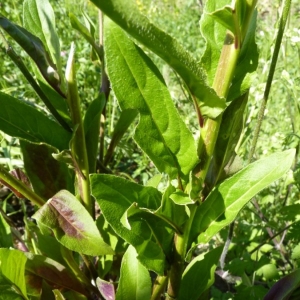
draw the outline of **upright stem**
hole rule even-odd
[[[76,173],[79,190],[79,194],[82,202],[85,207],[94,218],[94,204],[90,194],[89,173],[89,169],[87,153],[86,149],[85,136],[84,128],[82,119],[80,103],[80,98],[79,98],[76,80],[75,59],[75,48],[74,43],[72,43],[68,61],[66,71],[66,77],[68,94],[67,97],[68,102],[71,113],[72,120],[74,128],[74,134],[73,138],[71,142],[71,150],[73,158],[74,158],[79,169]]]
[[[280,49],[281,44],[283,35],[288,18],[289,12],[290,10],[291,0],[285,0],[282,15],[280,19],[278,31],[276,39],[275,46],[268,75],[267,81],[260,109],[258,115],[258,121],[255,129],[251,147],[250,152],[248,158],[248,162],[250,163],[254,154],[258,138],[262,123],[264,114],[266,107],[273,79]]]

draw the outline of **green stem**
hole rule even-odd
[[[213,84],[213,87],[218,95],[225,98],[227,96],[232,79],[233,78],[236,65],[239,56],[240,50],[240,43],[235,41],[235,38],[231,32],[227,32],[220,58],[217,70]],[[215,119],[208,119],[205,123],[204,127],[201,131],[201,135],[199,140],[198,151],[198,155],[200,159],[200,163],[195,170],[199,178],[204,182],[211,160],[218,135],[220,126],[222,119],[222,114]]]
[[[150,300],[159,300],[161,299],[161,295],[164,291],[165,285],[166,287],[168,277],[166,276],[158,276],[155,280],[153,287],[152,294]]]
[[[82,202],[85,207],[94,218],[94,204],[92,198],[90,194],[89,173],[88,157],[87,156],[84,128],[81,113],[80,102],[80,98],[79,98],[76,80],[76,73],[74,59],[75,61],[75,48],[74,43],[72,43],[68,61],[66,71],[67,90],[68,90],[67,98],[71,114],[73,124],[74,128],[74,136],[71,142],[71,149],[72,155],[76,162],[80,170],[76,175],[79,189],[79,194]]]
[[[43,102],[49,110],[54,117],[63,128],[70,132],[72,131],[70,127],[67,123],[57,111],[43,91],[37,83],[31,74],[28,70],[26,66],[23,62],[21,58],[7,42],[4,37],[0,30],[0,35],[5,45],[5,49],[7,54],[16,65],[22,73],[32,87]]]
[[[8,187],[19,192],[21,194],[26,198],[39,207],[45,204],[46,200],[39,196],[22,182],[23,181],[18,180],[2,167],[0,165],[0,180],[4,182],[3,183],[8,185]]]
[[[259,134],[261,127],[263,119],[264,114],[266,107],[273,79],[280,49],[281,44],[283,35],[288,18],[290,10],[291,0],[285,0],[284,4],[283,9],[282,15],[280,19],[278,31],[276,39],[275,46],[272,58],[269,72],[261,106],[258,115],[258,119],[254,134],[250,151],[248,158],[248,162],[250,163],[253,157],[257,143]]]
[[[177,299],[178,294],[180,289],[181,277],[183,272],[186,252],[187,250],[188,241],[190,232],[194,217],[198,207],[196,204],[190,207],[190,216],[188,220],[185,225],[184,229],[183,234],[175,234],[175,247],[173,253],[173,258],[171,268],[169,274],[169,280],[167,294],[167,300]]]

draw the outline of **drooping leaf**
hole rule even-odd
[[[5,249],[1,248],[0,251],[0,271],[1,277],[4,277],[11,285],[16,287],[16,289],[20,292],[24,299],[28,299],[27,294],[25,280],[25,266],[27,259],[23,252],[17,250],[11,249]]]
[[[151,187],[145,187],[115,176],[102,174],[96,175],[90,176],[92,195],[95,197],[106,220],[112,227],[117,234],[127,242],[135,247],[138,253],[140,261],[149,269],[161,274],[163,273],[165,264],[165,256],[163,250],[157,243],[149,226],[143,218],[138,218],[133,220],[129,220],[131,229],[129,229],[122,224],[121,220],[128,209],[133,203],[137,203],[139,207],[148,209],[154,211],[159,208],[162,195],[159,191]],[[164,226],[160,231],[165,232]]]
[[[115,291],[113,283],[109,282],[106,281],[99,278],[97,278],[96,283],[99,290],[101,294],[104,298],[106,300],[115,300]]]
[[[67,149],[69,148],[69,142],[72,134],[62,128],[59,124],[45,116],[44,114],[34,108],[15,98],[4,93],[0,92],[0,130],[11,136],[27,140],[36,143],[45,143],[54,147],[60,150]]]
[[[55,63],[58,72],[60,77],[61,81],[63,81],[63,75],[61,61],[61,55],[60,44],[58,36],[56,30],[55,17],[54,12],[50,3],[48,0],[25,0],[23,3],[23,16],[24,28],[31,32],[33,34],[40,39],[47,50],[50,54],[52,59]],[[64,81],[60,83],[64,85]]]
[[[91,1],[97,6],[110,18],[133,37],[167,62],[181,77],[187,85],[191,93],[197,97],[200,109],[203,115],[214,118],[222,112],[225,107],[224,101],[218,97],[214,91],[206,83],[206,77],[205,73],[201,67],[185,49],[176,40],[153,24],[143,15],[140,12],[133,0],[124,2],[123,0],[108,0],[104,1],[96,0]]]
[[[98,97],[91,102],[88,108],[84,117],[84,126],[85,132],[86,148],[88,157],[89,165],[89,172],[92,173],[96,172],[96,164],[98,152],[99,137],[100,125],[100,119],[101,113],[105,105],[105,95],[101,92]]]
[[[134,300],[141,300],[150,299],[151,293],[151,282],[150,275],[147,269],[141,264],[137,258],[137,253],[133,246],[129,246],[123,257],[121,267],[121,271],[119,283],[116,295],[116,300],[125,300],[129,299]]]
[[[24,300],[24,297],[17,293],[16,290],[15,286],[13,286],[11,282],[0,273],[0,286],[1,296],[0,296],[2,299],[17,300]]]
[[[23,156],[24,165],[26,172],[29,177],[34,190],[38,195],[46,199],[48,199],[61,190],[66,189],[73,193],[74,185],[74,175],[64,162],[63,164],[52,157],[53,149],[45,144],[39,145],[26,142],[21,140],[20,144]]]
[[[106,38],[105,45],[108,73],[112,86],[122,110],[129,109],[139,110],[140,120],[135,132],[135,140],[151,159],[154,163],[160,172],[166,173],[172,178],[177,178],[178,174],[184,177],[186,177],[197,162],[197,157],[195,143],[192,135],[180,117],[173,103],[167,88],[162,77],[157,68],[145,53],[130,40],[121,28],[111,22],[106,22],[106,29],[105,34]],[[122,78],[126,78],[126,80],[119,80]]]
[[[29,252],[25,254],[27,258],[26,267],[26,272],[27,276],[31,276],[31,281],[26,282],[28,285],[31,284],[33,288],[38,281],[45,280],[53,287],[58,287],[63,288],[70,289],[86,296],[89,296],[88,290],[93,291],[95,289],[91,283],[87,285],[82,283],[75,275],[64,266],[57,262],[49,258],[45,257],[41,255],[35,255]]]
[[[266,158],[261,159],[249,165],[231,177],[215,187],[207,197],[203,204],[198,207],[192,226],[190,241],[191,242],[200,234],[198,241],[205,243],[209,241],[212,237],[224,227],[232,222],[236,217],[239,212],[250,199],[273,182],[281,177],[288,171],[292,164],[295,153],[294,148],[286,151],[273,154]]]
[[[183,274],[182,279],[179,296],[178,300],[186,300],[184,299],[195,300],[200,299],[201,294],[207,290],[214,282],[214,273],[219,261],[222,251],[222,247],[218,247],[207,253],[198,255],[197,257],[192,260],[186,268]]]
[[[60,88],[61,79],[58,72],[56,67],[51,58],[48,52],[45,48],[42,42],[39,38],[32,34],[24,28],[17,25],[11,22],[6,18],[0,15],[0,26],[21,46],[32,59],[35,63],[46,81],[56,90],[61,94],[63,94]]]
[[[92,218],[88,212],[75,196],[65,190],[62,190],[55,195],[42,207],[32,216],[40,223],[52,230],[58,241],[66,247],[71,250],[88,255],[98,255],[113,254],[113,250],[104,242]]]
[[[282,300],[289,299],[292,294],[295,290],[299,288],[300,284],[300,269],[297,270],[287,275],[282,278],[276,283],[275,283],[269,291],[264,298],[264,300]]]

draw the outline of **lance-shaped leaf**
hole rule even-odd
[[[156,67],[146,54],[129,39],[123,30],[112,22],[106,22],[105,27],[105,49],[108,73],[112,86],[122,110],[129,109],[135,109],[139,111],[140,115],[140,120],[135,132],[135,140],[151,159],[154,163],[160,172],[166,173],[172,178],[176,178],[179,174],[185,178],[198,161],[197,157],[195,143],[192,135],[180,117],[173,103],[162,76]]]
[[[237,173],[214,188],[208,196],[203,204],[198,207],[191,230],[190,243],[200,234],[198,241],[203,243],[207,242],[224,227],[232,222],[236,217],[239,212],[246,204],[254,196],[273,182],[283,176],[290,168],[293,162],[295,154],[295,149],[291,149],[283,152],[273,154],[266,158],[261,159],[249,165]]]
[[[126,220],[127,210],[135,203],[140,207],[154,211],[159,208],[162,195],[157,189],[150,187],[145,187],[116,176],[100,174],[90,176],[92,194],[96,199],[105,218],[117,234],[127,242],[135,247],[138,253],[140,261],[148,268],[158,273],[163,274],[165,261],[165,255],[162,249],[167,249],[167,245],[160,245],[156,239],[162,236],[169,237],[167,229],[158,221],[158,217],[152,216],[155,218],[153,226],[149,226],[153,221],[150,216],[144,218],[133,215],[132,219]],[[158,223],[162,226],[153,231],[153,229]],[[160,230],[159,235],[154,233]],[[167,238],[165,242],[169,240]]]
[[[150,299],[151,293],[151,280],[150,275],[147,269],[141,264],[137,258],[137,254],[135,249],[131,246],[129,246],[123,257],[121,267],[121,271],[118,289],[117,288],[116,299],[119,300],[123,300],[127,299],[136,300],[141,300]]]
[[[186,268],[183,274],[182,279],[179,296],[178,300],[186,300],[184,299],[195,300],[200,299],[201,294],[207,290],[214,282],[214,273],[219,261],[222,251],[222,247],[218,247],[207,253],[201,254],[192,260]]]
[[[24,28],[25,28],[40,39],[47,50],[50,54],[57,68],[60,78],[63,79],[63,76],[61,62],[61,57],[60,44],[58,36],[55,27],[55,17],[54,12],[50,3],[48,0],[25,0],[23,3],[23,14]]]
[[[38,222],[52,230],[57,240],[67,248],[74,251],[88,255],[100,255],[113,254],[113,250],[103,240],[99,232],[95,223],[90,215],[76,197],[66,190],[62,190],[55,195],[41,208],[33,216]]]
[[[67,149],[69,148],[69,142],[71,138],[71,133],[67,131],[54,121],[45,116],[44,114],[34,108],[15,98],[6,94],[0,92],[0,130],[11,136],[27,140],[36,143],[45,143],[54,147],[60,150]]]
[[[35,63],[39,69],[45,80],[58,92],[63,95],[63,93],[60,88],[61,79],[57,71],[56,67],[51,58],[48,52],[45,48],[42,42],[39,38],[35,36],[25,29],[11,22],[3,16],[0,16],[0,26],[21,46],[32,59]]]
[[[220,114],[225,109],[225,104],[223,100],[218,97],[214,91],[206,83],[206,77],[205,73],[201,67],[196,61],[178,42],[178,41],[151,23],[145,16],[141,14],[134,1],[112,0],[101,1],[99,0],[91,0],[97,6],[109,17],[133,37],[167,62],[181,77],[187,85],[192,94],[198,98],[199,102],[199,106],[203,115],[213,118]]]
[[[0,249],[0,277],[4,277],[6,280],[6,282],[13,286],[15,290],[16,290],[24,297],[21,299],[28,299],[27,296],[25,280],[25,266],[27,259],[23,252],[17,250],[7,249]]]

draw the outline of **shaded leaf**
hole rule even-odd
[[[13,243],[11,230],[9,225],[6,221],[4,216],[2,215],[5,214],[1,212],[3,212],[1,209],[0,216],[0,247],[3,248],[8,248],[13,247]]]
[[[96,164],[98,152],[99,137],[100,127],[100,120],[101,114],[106,102],[105,96],[103,93],[99,93],[98,97],[91,102],[88,108],[84,117],[84,125],[86,145],[86,149],[88,157],[89,167],[89,172],[92,173],[96,172]]]
[[[150,299],[151,293],[151,282],[150,275],[147,269],[141,264],[137,258],[137,253],[133,246],[129,246],[123,257],[121,267],[121,273],[118,287],[116,295],[116,300],[125,300],[129,299],[134,300],[141,300]]]
[[[122,110],[129,109],[139,110],[140,116],[140,120],[135,132],[135,140],[151,159],[154,163],[160,172],[166,173],[172,178],[177,178],[178,174],[186,178],[190,171],[198,161],[196,150],[195,142],[192,135],[180,117],[171,98],[162,76],[157,68],[145,53],[130,40],[121,28],[111,22],[106,22],[106,34],[105,49],[107,61],[108,74],[114,91]]]
[[[205,243],[209,241],[212,237],[224,227],[232,222],[236,217],[239,212],[249,200],[259,192],[270,184],[284,175],[289,169],[293,163],[295,152],[294,148],[286,151],[273,154],[266,158],[261,159],[249,165],[237,173],[214,188],[207,197],[203,204],[198,207],[191,230],[190,243],[200,234],[198,241]]]
[[[178,300],[186,300],[184,299],[195,300],[200,299],[201,294],[207,290],[214,282],[215,278],[214,277],[215,270],[218,264],[222,251],[222,247],[218,247],[207,253],[199,255],[190,262],[183,273],[179,296]]]
[[[57,123],[47,117],[42,113],[34,108],[15,98],[6,94],[0,92],[0,104],[1,108],[0,113],[0,130],[11,136],[27,140],[36,143],[45,143],[54,147],[60,150],[67,149],[69,148],[69,142],[72,135],[64,129]]]
[[[199,106],[203,115],[214,118],[222,112],[225,107],[224,101],[217,96],[213,89],[206,84],[206,75],[200,64],[195,61],[188,51],[185,50],[178,42],[178,41],[151,23],[145,16],[141,14],[134,1],[112,0],[101,1],[99,0],[91,0],[97,6],[110,18],[139,42],[143,44],[152,51],[163,59],[179,74],[186,84],[193,95],[197,96]]]
[[[86,296],[90,296],[88,290],[92,291],[94,288],[91,283],[87,286],[80,282],[76,276],[70,271],[65,267],[57,262],[49,258],[45,257],[41,255],[35,255],[31,253],[26,253],[27,260],[26,265],[26,271],[27,275],[32,276],[32,279],[28,284],[31,282],[32,287],[36,285],[38,281],[43,279],[47,281],[52,287],[57,287],[70,289]]]
[[[113,254],[113,250],[104,242],[92,218],[78,199],[66,190],[62,190],[55,195],[42,207],[32,216],[40,223],[52,230],[58,241],[66,247],[71,250],[88,255],[98,255]]]
[[[26,142],[21,140],[20,144],[23,156],[24,165],[26,172],[29,177],[34,190],[38,195],[46,199],[48,199],[61,190],[66,189],[72,192],[74,188],[74,175],[64,162],[63,164],[52,157],[53,149],[44,144],[38,145]]]
[[[272,287],[269,291],[264,298],[264,300],[287,300],[298,287],[299,289],[300,283],[300,269],[297,270],[282,278],[272,286]]]

